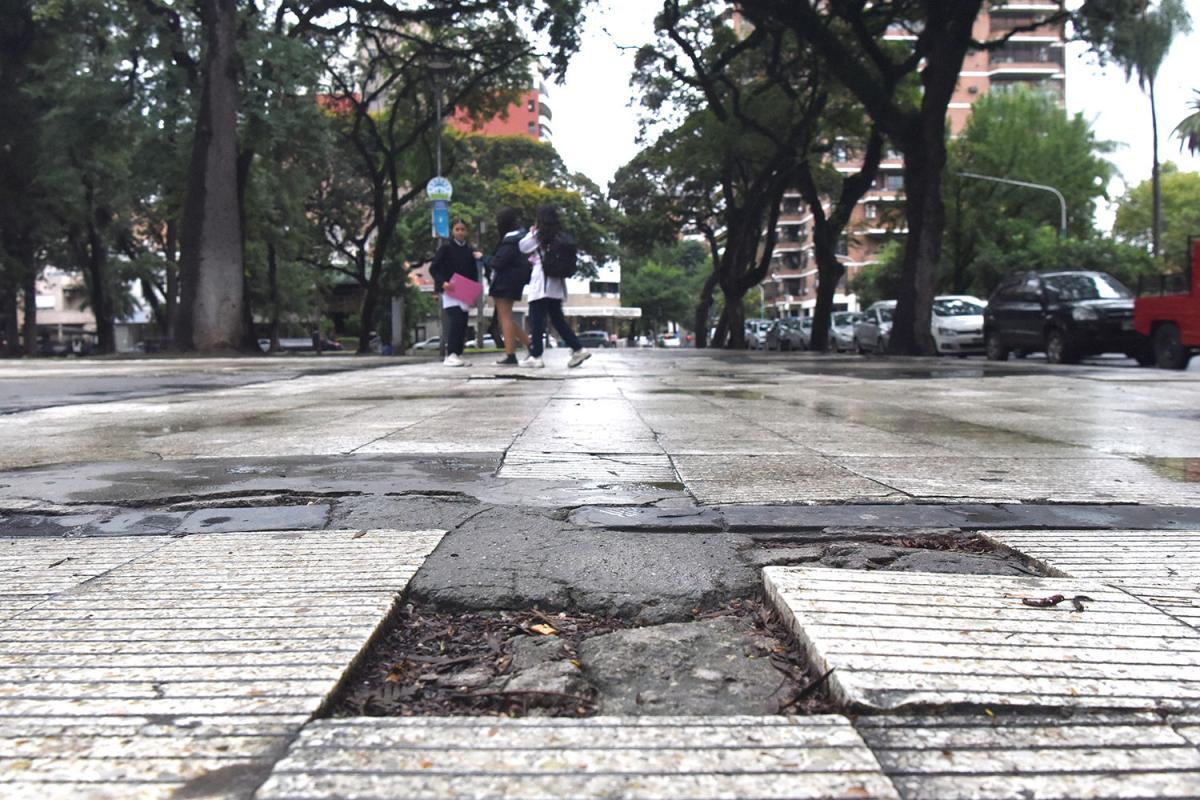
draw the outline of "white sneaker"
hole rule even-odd
[[[444,360],[444,365],[450,367],[461,367],[466,366],[466,363],[459,355],[451,353]]]
[[[580,365],[592,355],[587,349],[582,348],[578,350],[573,351],[567,365],[570,369]]]
[[[518,366],[529,368],[544,368],[544,362],[542,358],[530,355],[520,361]]]

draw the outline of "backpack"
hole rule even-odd
[[[564,279],[573,276],[577,270],[577,251],[574,239],[566,233],[559,233],[549,247],[541,251],[541,259],[543,272],[547,277]]]

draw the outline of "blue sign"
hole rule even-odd
[[[449,206],[447,200],[434,200],[432,212],[432,236],[439,238],[448,238],[450,235],[450,225]]]
[[[430,199],[435,201],[440,200],[447,201],[452,198],[453,188],[451,182],[444,177],[438,176],[430,180],[427,184],[426,188],[427,194]]]

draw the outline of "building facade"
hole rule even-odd
[[[984,8],[975,21],[974,36],[977,41],[998,40],[1011,33],[1011,38],[996,50],[976,50],[967,54],[947,113],[951,136],[957,136],[965,127],[975,100],[990,92],[1008,92],[1025,89],[1048,93],[1065,103],[1065,40],[1062,25],[1037,27],[1029,31],[1024,30],[1038,20],[1061,9],[1058,2],[1014,2]],[[907,234],[903,213],[903,157],[891,149],[885,152],[873,185],[856,206],[839,247],[839,256],[847,271],[834,296],[834,310],[859,310],[858,298],[848,288],[857,270],[878,260],[880,250],[890,240]],[[778,224],[778,239],[768,276],[763,283],[764,303],[768,316],[812,316],[816,303],[817,269],[813,253],[811,212],[797,191],[785,194]],[[836,168],[847,175],[857,171],[861,162],[849,148],[835,146],[833,158]]]

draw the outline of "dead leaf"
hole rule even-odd
[[[530,630],[541,635],[550,636],[557,634],[557,630],[548,624],[540,623],[530,626]]]
[[[844,793],[845,797],[856,798],[868,798],[873,797],[871,793],[865,786],[859,785],[847,787]]]

